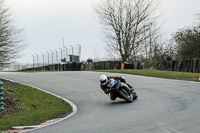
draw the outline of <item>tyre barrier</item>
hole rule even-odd
[[[3,83],[0,79],[0,111],[4,110],[4,106],[3,108],[4,102],[3,103],[4,98],[3,97],[4,93],[2,92],[3,88],[3,86],[2,88]]]

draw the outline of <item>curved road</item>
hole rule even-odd
[[[136,100],[132,103],[127,103],[120,99],[118,99],[114,102],[110,101],[109,97],[103,93],[99,86],[99,76],[103,73],[93,72],[54,72],[32,73],[0,73],[0,77],[6,78],[20,82],[38,87],[68,99],[77,105],[78,109],[77,113],[73,117],[49,126],[31,131],[31,132],[36,133],[109,133],[151,133],[196,133],[200,131],[200,83],[194,82],[171,80],[147,77],[122,74],[106,74],[109,75],[123,75],[129,83],[133,84],[135,89],[138,94],[138,100]]]

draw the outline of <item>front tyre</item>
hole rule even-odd
[[[132,93],[130,93],[129,89],[125,87],[124,87],[120,89],[119,94],[121,97],[122,98],[126,100],[128,102],[133,102],[133,99],[134,97]]]

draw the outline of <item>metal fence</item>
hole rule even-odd
[[[79,60],[81,53],[81,45],[77,44],[79,45],[75,46],[75,47],[70,45],[70,47],[63,46],[63,48],[55,49],[52,50],[39,53],[32,54],[33,61],[32,66],[35,67],[39,67],[47,65],[60,63],[65,62],[79,62]]]

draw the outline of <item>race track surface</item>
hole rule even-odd
[[[200,129],[200,83],[194,82],[171,80],[123,74],[105,74],[114,76],[118,75],[122,75],[126,78],[127,82],[133,85],[138,95],[138,99],[131,103],[127,103],[121,99],[117,99],[114,102],[110,100],[108,96],[104,94],[99,85],[99,76],[103,73],[95,72],[54,72],[32,73],[23,73],[19,72],[15,73],[0,72],[0,77],[35,86],[53,93],[70,100],[77,106],[78,110],[76,114],[68,119],[66,119],[53,125],[37,129],[29,132],[38,133],[198,133]]]

